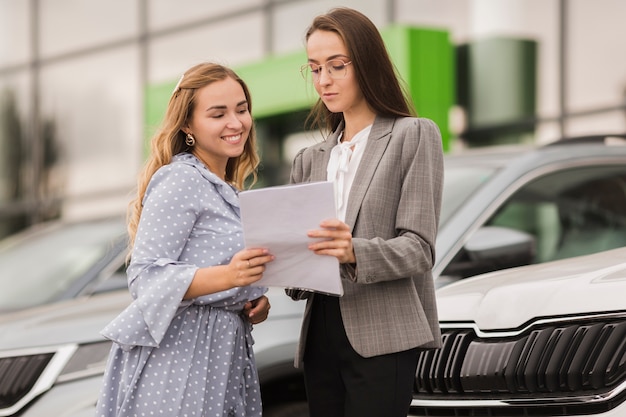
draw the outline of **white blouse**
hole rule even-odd
[[[349,141],[342,142],[343,132],[338,136],[338,144],[332,149],[330,159],[327,168],[327,180],[334,182],[335,200],[338,220],[345,221],[346,210],[350,189],[363,154],[372,126],[371,124],[358,133]]]

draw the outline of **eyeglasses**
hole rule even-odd
[[[347,73],[347,66],[353,63],[352,61],[346,62],[336,59],[338,60],[331,60],[322,65],[311,63],[306,64],[301,67],[300,71],[304,79],[308,81],[319,82],[322,72],[322,67],[325,67],[330,78],[335,79],[341,79],[346,77]]]

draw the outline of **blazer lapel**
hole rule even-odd
[[[367,141],[365,150],[357,170],[354,181],[351,187],[346,210],[346,217],[345,222],[353,229],[363,199],[379,163],[383,155],[391,136],[390,134],[395,120],[392,118],[377,116]]]

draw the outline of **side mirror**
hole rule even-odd
[[[535,239],[533,235],[514,229],[495,226],[484,226],[475,233],[466,244],[464,248],[471,260],[475,262],[493,264],[495,268],[493,270],[530,264],[535,255]]]

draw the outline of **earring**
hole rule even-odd
[[[194,146],[196,141],[192,134],[191,133],[187,133],[185,140],[186,145],[190,147],[192,147]]]

